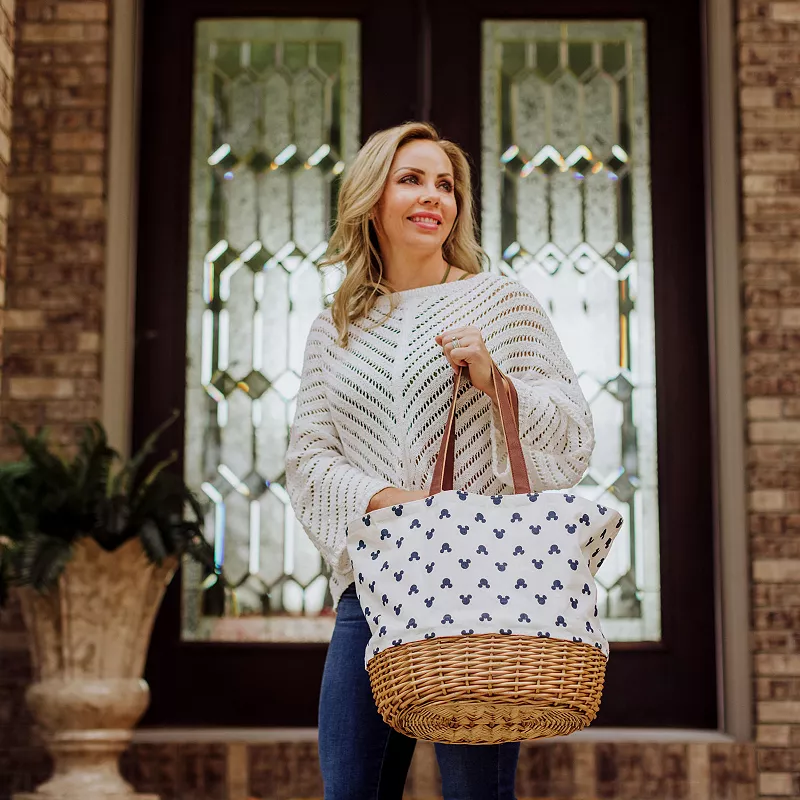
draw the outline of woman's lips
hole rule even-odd
[[[437,229],[441,223],[432,217],[418,216],[413,216],[408,219],[419,228],[426,230],[433,231]]]

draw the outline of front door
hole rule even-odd
[[[283,485],[283,459],[308,327],[337,284],[335,271],[317,269],[329,233],[340,177],[369,133],[411,119],[427,119],[466,149],[473,161],[479,225],[493,269],[525,282],[548,310],[592,406],[598,442],[591,467],[577,491],[619,508],[627,523],[599,576],[605,629],[613,648],[598,725],[716,727],[710,420],[705,267],[700,3],[659,4],[629,0],[566,2],[558,6],[506,0],[407,4],[159,0],[145,5],[134,444],[176,407],[185,410],[185,426],[163,444],[181,453],[183,472],[208,509],[206,528],[234,588],[226,591],[187,566],[169,589],[156,626],[146,674],[153,696],[147,724],[251,726],[314,726],[326,640],[333,625],[325,569],[292,514]]]

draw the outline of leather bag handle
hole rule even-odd
[[[502,374],[496,364],[492,360],[492,378],[495,393],[498,399],[501,421],[511,466],[515,494],[530,493],[530,483],[518,431],[518,397],[513,383]],[[455,446],[455,429],[454,425],[456,402],[463,368],[459,366],[455,374],[453,394],[449,413],[436,462],[430,489],[430,495],[453,489],[453,482]]]

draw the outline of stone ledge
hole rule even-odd
[[[266,743],[289,742],[315,742],[317,738],[317,728],[140,728],[134,731],[133,740],[135,744],[200,743]],[[735,740],[732,736],[716,731],[685,729],[598,728],[581,731],[564,738],[537,740],[529,744],[556,742],[597,743],[679,744],[732,744]]]
[[[12,795],[12,800],[87,800],[86,794],[79,795],[42,794],[35,791],[30,793],[17,793]],[[132,794],[106,795],[102,795],[103,800],[161,800],[158,794]]]

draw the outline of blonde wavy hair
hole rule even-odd
[[[473,274],[480,273],[487,259],[477,240],[469,162],[463,150],[454,143],[441,138],[433,126],[423,122],[410,122],[374,133],[358,152],[342,184],[339,195],[336,225],[321,267],[344,263],[347,273],[336,293],[332,305],[332,317],[338,332],[338,345],[347,347],[349,324],[364,317],[370,312],[379,296],[392,293],[383,283],[383,265],[376,231],[369,217],[382,195],[395,154],[404,144],[419,140],[431,141],[440,146],[452,164],[457,216],[451,232],[441,248],[445,262]],[[395,306],[395,301],[390,301],[389,315]]]

